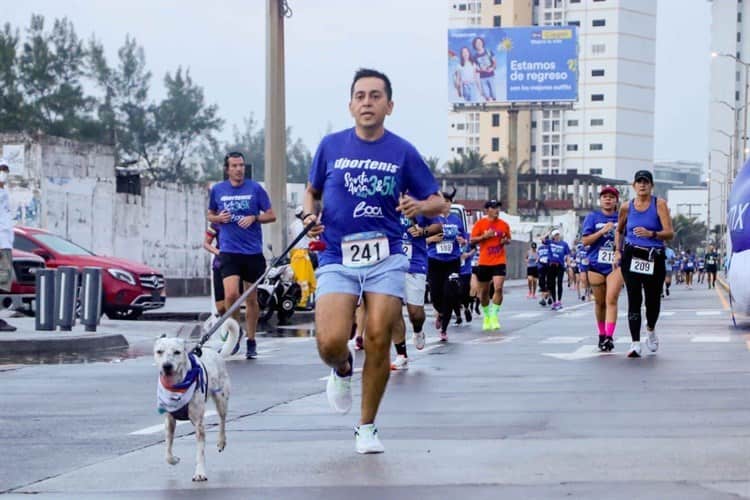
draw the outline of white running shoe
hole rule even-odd
[[[377,435],[378,431],[374,424],[367,424],[365,425],[360,425],[355,427],[355,440],[357,453],[364,454],[384,453],[384,448]]]
[[[632,358],[637,358],[641,357],[641,344],[638,340],[637,342],[632,342],[630,348],[628,352],[627,357]]]
[[[408,370],[408,359],[406,356],[398,354],[396,358],[391,364],[391,370],[397,371],[400,370]]]
[[[331,407],[338,413],[345,414],[351,410],[352,404],[352,396],[351,381],[353,372],[354,356],[350,349],[350,355],[351,373],[347,376],[342,377],[337,374],[335,369],[332,369],[327,382],[326,392],[328,401]]]
[[[648,348],[651,352],[657,352],[659,345],[659,341],[657,336],[654,330],[647,330],[647,334],[648,334],[646,343]]]
[[[426,337],[424,331],[419,331],[421,332],[414,332],[413,336],[413,340],[415,347],[417,350],[421,350],[425,347],[425,343]]]

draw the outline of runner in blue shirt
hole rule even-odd
[[[276,217],[267,194],[261,185],[253,180],[245,178],[245,160],[242,153],[232,152],[224,157],[224,167],[228,180],[216,184],[212,187],[209,198],[208,219],[211,223],[219,225],[218,239],[220,250],[221,269],[225,298],[225,306],[228,310],[241,295],[241,279],[247,286],[260,278],[266,267],[263,251],[261,224],[274,222]],[[246,359],[254,359],[258,356],[255,336],[259,313],[257,291],[253,290],[246,299]],[[239,308],[233,317],[239,322]],[[240,349],[238,344],[233,353]]]
[[[561,232],[557,228],[551,232],[552,238],[549,243],[549,263],[547,273],[547,285],[553,301],[552,306],[552,310],[558,310],[562,309],[562,304],[561,300],[563,289],[563,280],[565,271],[565,267],[570,255],[570,248],[567,242],[561,240]]]
[[[549,295],[549,288],[547,279],[549,264],[549,239],[545,234],[542,238],[538,248],[538,263],[537,261],[539,280],[539,290],[541,294],[541,299],[539,303],[542,307],[546,307],[547,305],[552,303],[552,299]]]
[[[304,223],[318,222],[310,231],[310,237],[321,237],[327,248],[321,252],[315,313],[316,335],[320,357],[332,369],[326,388],[329,403],[337,412],[346,413],[352,406],[351,383],[355,356],[347,347],[357,304],[361,298],[367,306],[365,347],[366,359],[362,375],[362,400],[360,421],[355,430],[356,452],[361,453],[379,453],[384,451],[373,423],[389,377],[391,335],[401,320],[401,309],[409,260],[403,252],[400,214],[412,219],[418,215],[433,216],[441,212],[445,202],[438,192],[438,186],[429,168],[415,148],[405,140],[384,128],[384,120],[393,110],[391,83],[385,74],[362,68],[355,74],[350,90],[349,108],[355,122],[355,127],[324,137],[315,153],[304,198]],[[323,208],[319,219],[317,207],[320,201]]]
[[[619,268],[613,267],[614,259],[614,235],[618,217],[617,210],[617,204],[619,200],[619,191],[612,186],[604,186],[599,193],[600,210],[596,210],[587,215],[583,223],[582,236],[582,242],[588,246],[588,280],[594,295],[595,307],[594,311],[597,324],[599,341],[598,346],[600,350],[610,352],[614,347],[613,337],[615,329],[618,311],[618,298],[624,282]]]
[[[696,269],[695,257],[691,254],[691,250],[687,248],[684,263],[685,282],[688,289],[692,289],[693,279],[694,273]]]
[[[665,249],[665,274],[664,291],[661,296],[662,297],[670,295],[670,288],[672,281],[673,269],[675,265],[676,256],[674,250],[667,246]]]
[[[447,329],[458,297],[451,290],[452,285],[449,281],[452,274],[458,279],[460,268],[461,246],[458,240],[459,236],[467,237],[462,220],[450,210],[452,199],[451,194],[443,193],[446,203],[442,214],[431,219],[431,224],[440,224],[442,228],[441,232],[427,239],[428,268],[427,275],[433,305],[437,313],[435,324],[440,333],[440,340],[444,342],[448,340]]]
[[[427,251],[426,238],[441,231],[441,226],[437,224],[430,225],[427,218],[420,216],[410,219],[402,215],[400,219],[403,231],[402,238],[403,253],[409,258],[409,269],[405,277],[405,302],[409,319],[413,329],[413,339],[415,347],[419,350],[425,348],[425,334],[422,328],[426,319],[424,307],[426,286],[427,260]],[[408,369],[408,357],[406,345],[406,325],[401,315],[401,320],[393,333],[393,342],[397,354],[396,358],[391,364],[391,370],[403,370]]]

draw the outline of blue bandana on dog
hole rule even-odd
[[[193,353],[189,353],[188,357],[191,364],[191,368],[181,382],[171,385],[167,384],[165,377],[160,377],[157,387],[157,409],[160,414],[169,412],[176,420],[189,420],[188,413],[189,403],[195,392],[196,388],[207,398],[207,383],[205,369]]]

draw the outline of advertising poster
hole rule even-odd
[[[532,27],[497,28],[465,28],[448,30],[448,72],[449,100],[451,104],[506,103],[554,101],[565,102],[576,101],[578,92],[578,37],[576,26],[536,26]]]

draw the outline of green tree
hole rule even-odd
[[[19,80],[28,106],[26,110],[26,129],[39,130],[48,134],[79,139],[98,139],[101,129],[90,114],[94,100],[84,94],[82,79],[85,75],[85,60],[86,52],[82,42],[78,37],[71,22],[66,18],[55,20],[51,31],[45,31],[44,16],[32,15],[31,21],[19,61]]]
[[[10,24],[6,23],[0,33],[0,131],[20,131],[24,129],[24,101],[19,84],[18,69],[18,57],[19,31],[12,29]]]
[[[104,130],[104,134],[115,147],[118,160],[132,160],[141,158],[150,166],[153,162],[150,153],[160,140],[156,122],[155,107],[148,102],[151,73],[146,68],[145,53],[142,47],[137,44],[136,40],[128,35],[123,45],[118,51],[118,67],[110,67],[105,59],[103,46],[92,38],[89,44],[88,57],[89,73],[105,96],[98,106],[98,116]]]
[[[694,250],[700,247],[704,244],[706,238],[707,228],[704,222],[698,222],[696,217],[687,217],[683,215],[678,215],[672,219],[673,228],[675,235],[673,246],[677,248]]]
[[[192,82],[188,69],[184,73],[180,66],[173,76],[169,73],[165,74],[164,83],[168,94],[155,110],[155,125],[159,135],[159,142],[152,147],[153,152],[146,150],[149,175],[154,179],[172,182],[193,182],[200,174],[194,167],[186,163],[186,157],[198,152],[204,144],[218,144],[214,134],[222,127],[223,121],[218,115],[218,107],[214,105],[206,105],[202,88]]]
[[[299,137],[292,142],[291,128],[287,128],[287,181],[294,183],[306,183],[308,179],[309,170],[312,163],[312,155]]]

